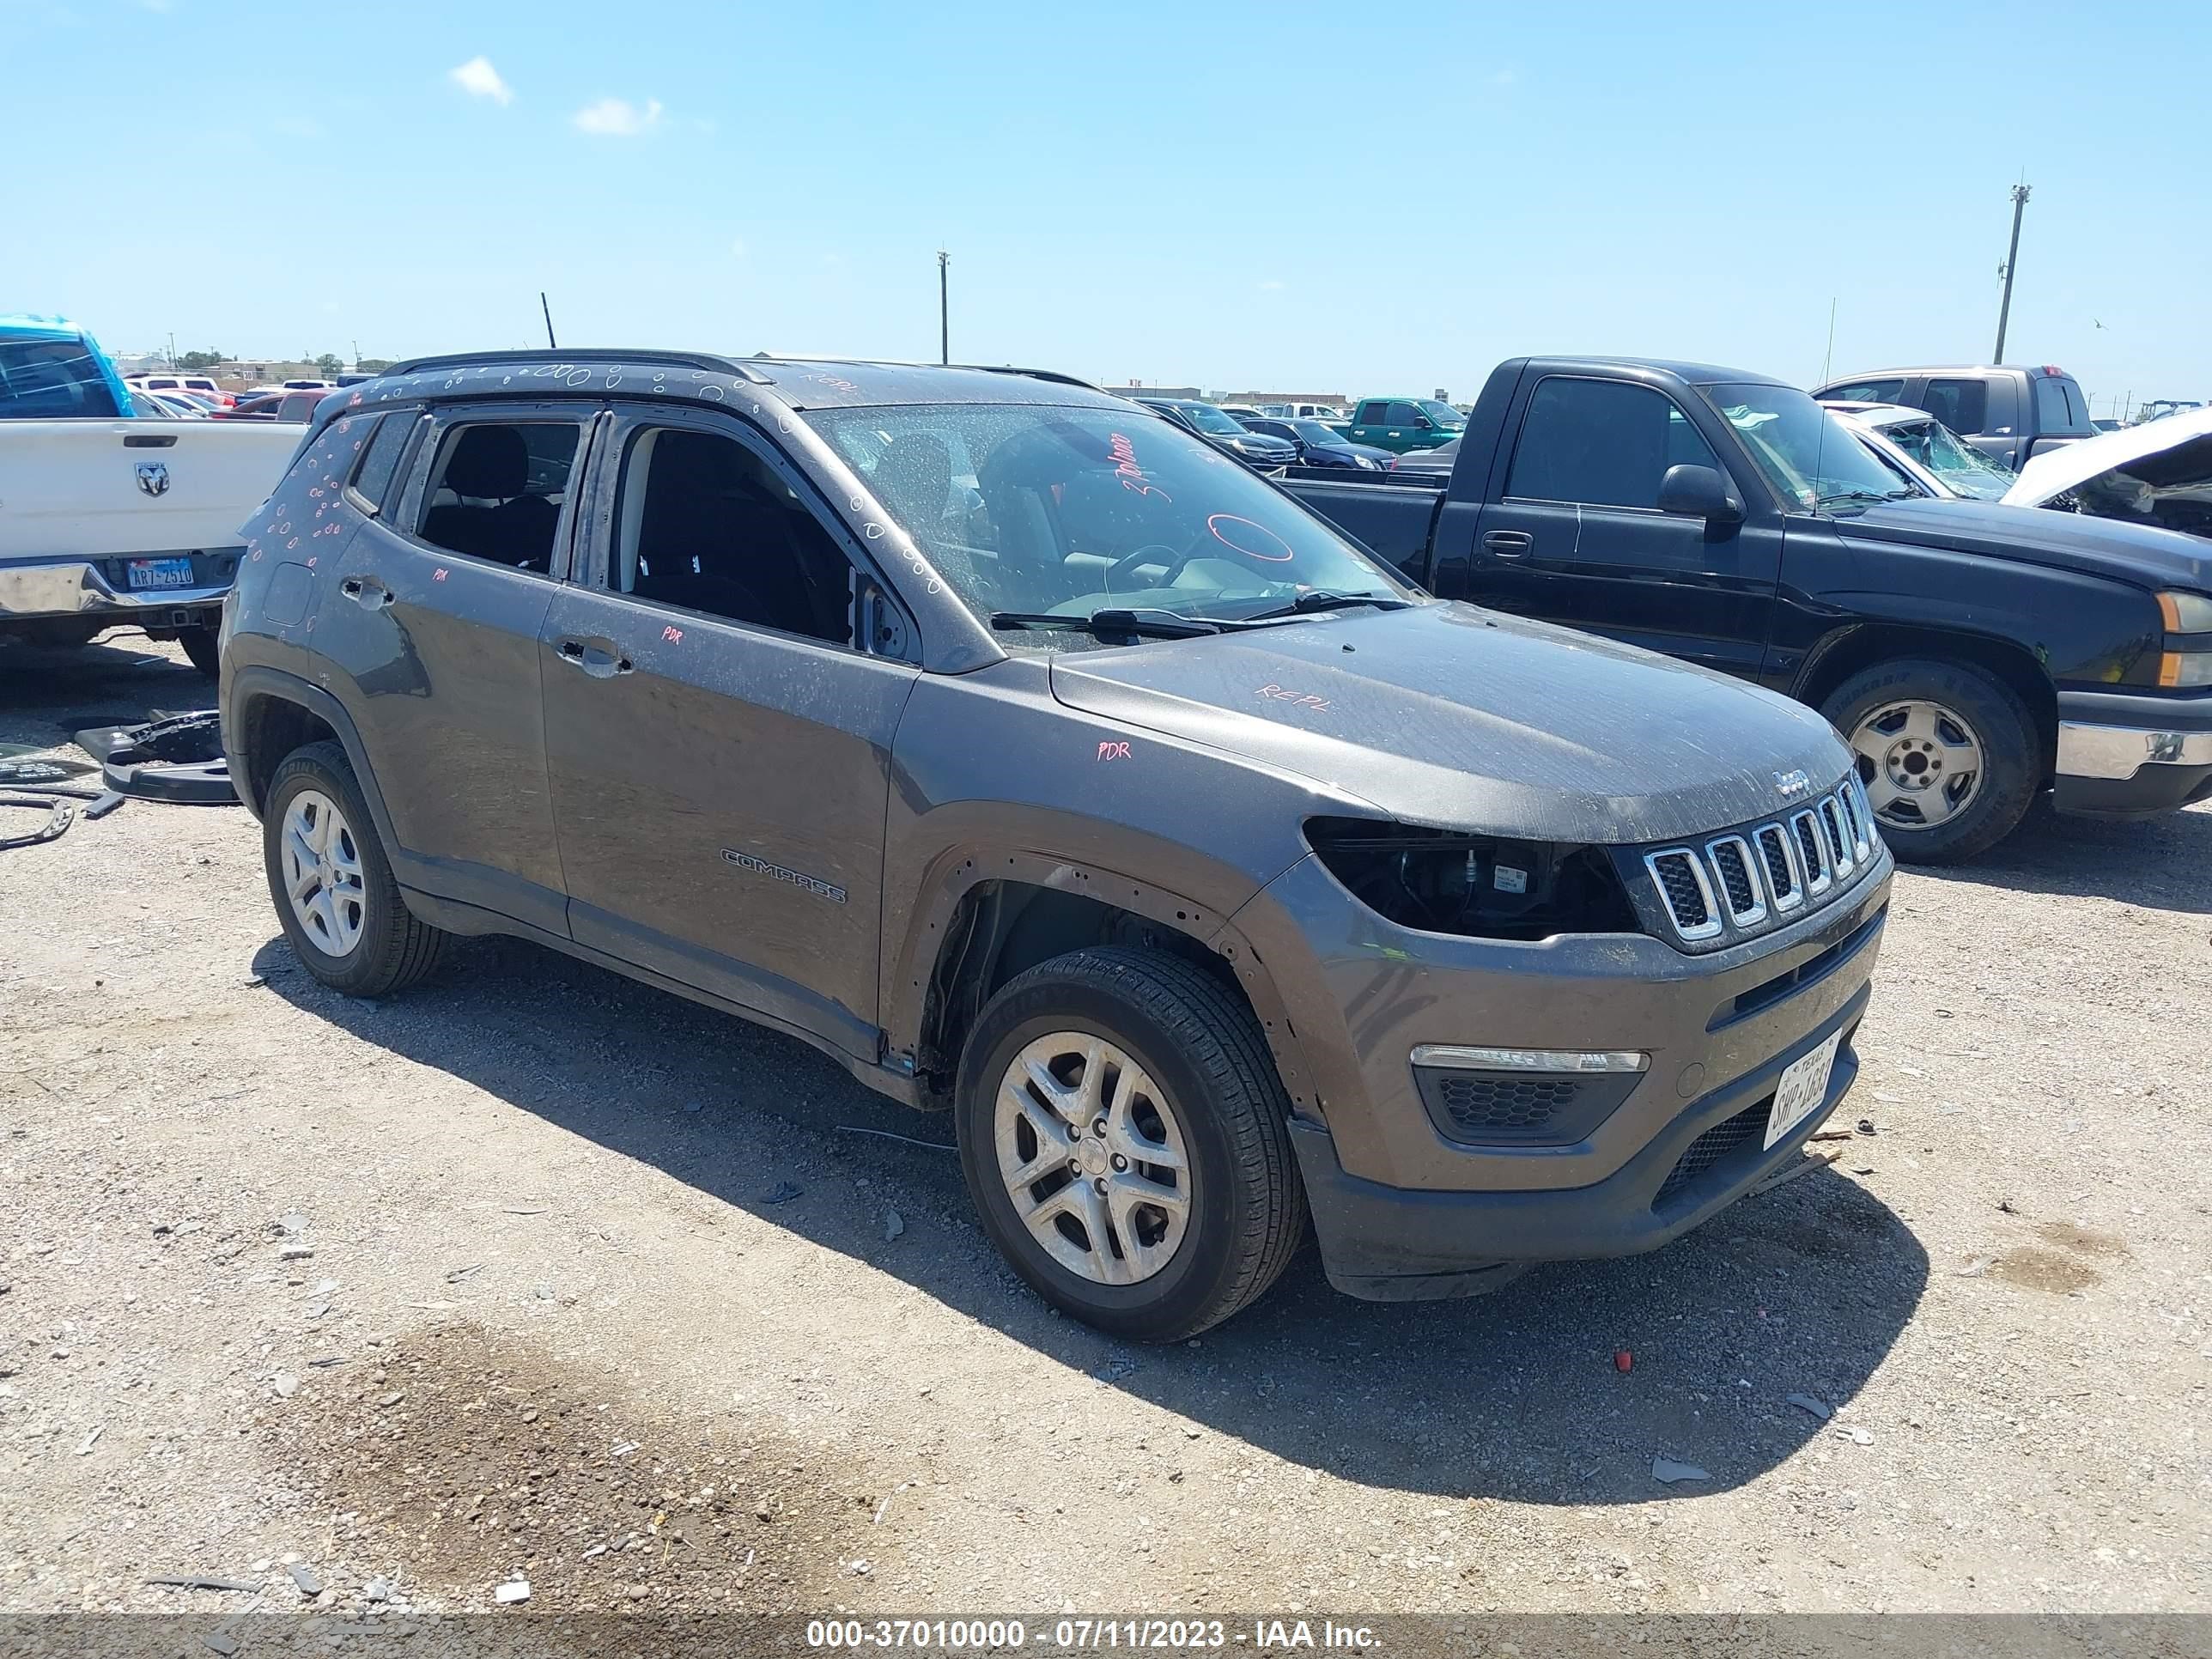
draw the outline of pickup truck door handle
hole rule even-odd
[[[635,665],[629,657],[617,655],[607,643],[574,637],[563,637],[557,641],[557,652],[562,660],[596,678],[607,678],[632,672]]]
[[[1484,548],[1498,556],[1503,558],[1518,558],[1530,551],[1533,546],[1533,536],[1529,532],[1505,530],[1493,530],[1485,533],[1482,538]]]
[[[373,612],[393,602],[394,594],[374,577],[349,577],[340,582],[340,593]]]

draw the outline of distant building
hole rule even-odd
[[[1167,399],[1202,400],[1204,396],[1199,387],[1157,385],[1131,379],[1126,385],[1103,385],[1101,389],[1117,395],[1132,398],[1142,397]]]
[[[1269,404],[1320,404],[1339,408],[1348,407],[1352,400],[1345,394],[1336,392],[1307,392],[1248,391],[1220,393],[1209,398],[1214,402],[1261,407]]]

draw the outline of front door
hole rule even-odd
[[[1598,633],[1747,678],[1761,671],[1780,570],[1782,529],[1763,489],[1735,483],[1751,507],[1746,522],[1729,526],[1657,509],[1662,477],[1673,465],[1704,465],[1731,476],[1693,419],[1663,391],[1629,382],[1553,374],[1538,382],[1528,397],[1501,500],[1480,513],[1466,592],[1449,595]]]
[[[856,583],[854,555],[811,489],[763,438],[735,418],[618,410],[593,470],[587,561],[544,617],[540,646],[550,772],[572,934],[578,942],[830,1040],[864,1060],[875,1060],[883,842],[894,733],[919,670],[854,648],[849,617]]]
[[[499,404],[443,407],[432,417],[400,410],[383,416],[362,449],[347,500],[367,520],[319,574],[330,586],[314,618],[316,653],[346,676],[331,685],[355,720],[392,823],[394,872],[404,884],[494,911],[555,933],[565,933],[565,907],[547,777],[538,667],[539,630],[563,573],[586,434],[599,410],[593,403]]]

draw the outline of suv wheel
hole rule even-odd
[[[372,817],[340,744],[326,741],[303,746],[283,761],[271,778],[263,816],[264,862],[273,900],[288,939],[308,970],[321,982],[351,996],[376,997],[403,989],[432,970],[448,935],[418,919],[406,906],[374,830]]]
[[[2017,826],[2043,781],[2035,725],[2018,696],[1988,672],[1965,662],[1908,659],[1878,665],[1848,680],[1828,698],[1821,711],[1850,745],[1882,836],[1899,860],[1938,865],[1965,860],[1992,847]]]
[[[1161,1343],[1189,1337],[1229,1317],[1264,1292],[1280,1274],[1304,1237],[1305,1202],[1286,1127],[1288,1103],[1261,1034],[1246,1008],[1203,969],[1161,952],[1099,947],[1062,955],[1014,978],[988,1004],[965,1044],[954,1113],[964,1176],[988,1234],[1022,1278],[1061,1310],[1113,1334]]]

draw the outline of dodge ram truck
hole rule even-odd
[[[1425,596],[1243,464],[1129,402],[1044,372],[567,350],[407,362],[325,407],[249,538],[225,623],[220,706],[232,776],[261,824],[269,896],[293,951],[321,981],[360,997],[392,994],[429,974],[453,934],[518,935],[789,1033],[897,1101],[946,1110],[984,1231],[1026,1282],[1066,1312],[1119,1334],[1168,1340],[1207,1328],[1264,1291],[1311,1231],[1330,1280],[1359,1297],[1419,1298],[1485,1291],[1534,1260],[1639,1253],[1691,1229],[1787,1165],[1851,1084],[1893,868],[1844,745],[1820,717],[1783,697],[1646,652]]]
[[[2012,831],[2039,791],[2051,788],[2058,811],[2111,817],[2154,816],[2212,795],[2212,566],[2202,540],[2154,526],[1936,497],[1869,450],[1807,393],[1754,374],[1708,366],[1626,359],[1515,358],[1491,374],[1445,481],[1387,471],[1370,483],[1296,477],[1284,487],[1431,592],[1643,646],[1784,692],[1823,712],[1847,740],[1886,839],[1899,860],[1938,863],[1972,858]]]
[[[195,666],[214,674],[220,609],[242,550],[240,527],[282,475],[302,429],[141,416],[131,392],[83,331],[54,318],[0,319],[0,639],[45,645],[82,645],[118,625],[137,628],[154,639],[179,641]]]

